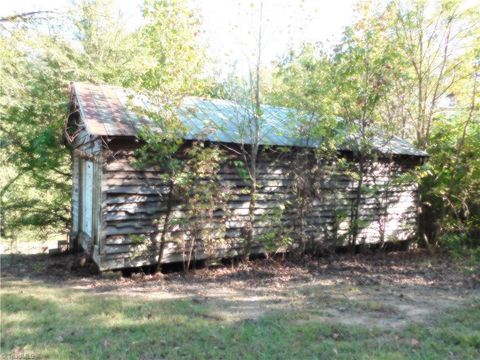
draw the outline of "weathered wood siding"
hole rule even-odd
[[[165,219],[167,186],[161,176],[161,170],[154,168],[138,169],[132,165],[133,150],[111,149],[104,156],[103,168],[101,176],[101,202],[101,239],[95,259],[101,270],[153,264],[156,260],[161,230]],[[415,235],[416,227],[417,188],[414,184],[392,185],[392,174],[401,173],[415,165],[415,161],[400,157],[390,170],[386,163],[377,162],[365,180],[366,185],[384,187],[374,193],[363,193],[360,211],[362,224],[358,238],[359,243],[380,242],[382,230],[386,241],[407,239]],[[352,200],[355,196],[355,181],[331,167],[314,180],[317,194],[305,216],[304,229],[310,241],[324,246],[345,244],[345,239],[340,236],[346,234],[349,224],[348,215]],[[285,157],[275,160],[264,158],[259,161],[259,195],[255,212],[256,218],[254,229],[255,234],[260,235],[272,230],[268,215],[279,207],[283,209],[280,220],[281,226],[290,229],[291,236],[296,236],[295,230],[298,226],[298,213],[292,188],[293,178],[291,172],[292,158]],[[221,181],[231,192],[227,213],[219,210],[214,215],[217,220],[213,226],[217,229],[216,236],[224,240],[214,256],[232,256],[241,253],[240,243],[248,220],[248,209],[249,205],[248,184],[233,165],[225,165],[221,171]],[[168,242],[162,262],[172,262],[181,260],[175,241],[188,235],[178,227],[167,234]],[[176,202],[173,207],[172,217],[178,219],[184,216],[184,204]],[[196,259],[206,258],[200,247],[196,253]]]

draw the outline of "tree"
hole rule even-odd
[[[197,38],[199,21],[192,11],[188,9],[185,1],[147,0],[142,11],[147,24],[138,32],[138,38],[141,43],[144,63],[148,64],[143,73],[136,77],[132,85],[137,97],[142,97],[151,105],[147,108],[131,105],[137,113],[144,115],[153,121],[154,127],[161,130],[160,132],[148,127],[143,127],[138,135],[144,144],[137,152],[137,165],[141,167],[149,165],[161,166],[164,170],[164,179],[168,187],[167,194],[159,192],[159,196],[166,202],[167,207],[164,219],[159,219],[163,224],[160,233],[158,256],[156,270],[160,269],[168,233],[177,220],[172,218],[172,208],[180,193],[185,193],[186,184],[194,185],[192,176],[193,174],[185,169],[192,165],[192,160],[180,159],[178,155],[185,151],[191,155],[200,155],[193,149],[185,150],[183,138],[186,130],[179,118],[179,109],[185,95],[201,91],[203,84],[196,80],[203,65],[202,58],[202,50],[198,45]],[[188,248],[189,255],[185,263],[185,271],[189,266],[192,253],[197,242],[197,228],[191,228],[192,240],[188,246],[183,246],[184,250]],[[191,195],[188,200],[200,202],[199,194]],[[197,224],[192,219],[188,224]],[[156,239],[158,233],[151,236]],[[215,154],[211,154],[213,160]]]
[[[296,238],[297,244],[292,248],[300,257],[307,249],[316,252],[314,243],[309,244],[307,232],[309,226],[306,216],[313,207],[313,202],[317,199],[327,195],[318,187],[319,182],[325,175],[336,176],[332,168],[338,161],[338,148],[345,141],[343,123],[339,121],[334,112],[334,98],[332,94],[335,90],[335,83],[332,79],[333,69],[331,58],[320,45],[305,44],[298,52],[292,51],[277,66],[274,76],[274,85],[267,96],[270,101],[281,106],[287,106],[295,110],[295,128],[293,133],[300,143],[310,146],[314,145],[315,149],[296,149],[291,167],[292,189],[294,196],[294,206],[297,217],[295,233],[299,234]],[[338,231],[335,226],[331,231],[331,238],[335,245]],[[338,205],[340,202],[336,189],[333,189],[332,194]],[[343,217],[338,209],[335,213],[338,218]]]
[[[430,161],[417,172],[422,202],[421,217],[421,238],[434,244],[442,233],[450,231],[468,231],[474,227],[478,205],[467,193],[475,194],[478,190],[478,183],[475,178],[477,164],[470,156],[475,150],[474,142],[468,140],[477,134],[478,94],[477,78],[479,19],[478,10],[460,1],[445,1],[434,3],[419,1],[393,1],[374,11],[368,2],[358,9],[359,18],[354,25],[346,29],[345,35],[332,56],[308,50],[280,65],[280,74],[287,69],[278,88],[283,101],[291,99],[292,107],[309,108],[310,104],[333,104],[322,109],[345,120],[350,126],[350,132],[359,136],[350,141],[358,166],[352,173],[360,191],[365,166],[360,165],[374,155],[369,139],[380,129],[386,141],[394,134],[408,138],[430,153]],[[445,108],[446,95],[457,103],[452,107]],[[358,231],[353,221],[351,241]],[[354,205],[350,217],[358,218]],[[335,90],[323,93],[322,88]],[[357,190],[357,201],[361,197]]]
[[[237,124],[239,141],[240,144],[239,149],[228,148],[241,158],[241,162],[237,163],[241,167],[240,171],[244,174],[249,182],[249,197],[248,220],[245,226],[243,258],[248,261],[255,239],[254,225],[255,221],[255,212],[258,195],[258,165],[259,153],[263,135],[262,132],[263,123],[262,114],[262,101],[261,76],[265,35],[265,17],[263,11],[263,1],[260,1],[257,8],[253,3],[252,6],[254,15],[258,16],[255,26],[257,27],[254,31],[254,44],[252,52],[252,59],[249,58],[249,71],[247,81],[240,79],[232,83],[233,87],[224,88],[229,98],[233,100],[238,106],[235,116]]]
[[[63,145],[63,128],[68,109],[68,83],[73,80],[83,80],[121,84],[128,61],[135,61],[125,51],[135,52],[127,38],[131,38],[122,29],[121,21],[113,13],[111,3],[99,1],[91,2],[83,1],[66,18],[55,12],[37,12],[13,15],[2,19],[0,31],[2,47],[2,86],[0,96],[1,133],[3,165],[11,176],[5,179],[1,191],[3,231],[33,228],[42,229],[50,233],[64,233],[69,224],[70,169],[68,151]],[[68,39],[71,27],[75,28],[76,39]],[[121,57],[125,67],[118,66]],[[26,186],[30,191],[22,191]]]
[[[266,120],[286,120],[273,112],[266,113],[268,100],[274,102],[272,97],[266,97],[273,85],[269,82],[272,71],[265,65],[267,46],[281,37],[283,41],[290,34],[290,26],[278,23],[274,17],[269,15],[276,9],[268,9],[262,0],[248,4],[248,9],[241,8],[247,12],[250,19],[245,26],[244,32],[249,35],[246,42],[237,44],[248,68],[247,76],[231,76],[225,81],[222,94],[236,103],[237,109],[235,116],[239,147],[226,149],[233,152],[241,159],[237,163],[241,173],[249,185],[249,198],[248,219],[245,223],[244,232],[243,260],[249,260],[253,244],[267,241],[271,249],[275,248],[274,235],[260,234],[260,230],[255,230],[255,224],[261,222],[268,222],[278,224],[284,209],[275,209],[269,214],[264,214],[261,219],[256,217],[255,212],[260,195],[261,183],[261,160],[268,156],[269,162],[279,161],[288,149],[280,149],[274,144],[269,144],[266,139],[269,128]],[[277,236],[277,244],[282,246],[289,242],[290,236]],[[282,8],[288,8],[292,14],[299,9],[302,9],[303,5],[292,6],[287,4],[282,4]],[[283,130],[277,128],[277,133]]]
[[[40,34],[34,36],[34,28],[44,19],[30,18],[20,23],[17,16],[14,22],[3,23],[0,32],[2,66],[0,70],[2,79],[2,86],[0,90],[0,139],[2,147],[2,174],[1,194],[2,228],[4,235],[13,238],[19,229],[40,228],[47,234],[69,226],[68,210],[68,183],[70,175],[66,151],[59,150],[62,134],[64,117],[67,111],[65,90],[69,73],[59,63],[57,58],[48,56],[53,53],[50,39]]]
[[[407,115],[414,126],[416,143],[422,149],[428,149],[431,131],[441,107],[439,102],[465,75],[462,69],[466,64],[467,58],[466,53],[471,50],[471,39],[478,34],[478,9],[467,8],[462,1],[441,1],[434,5],[433,10],[428,2],[416,1],[405,5],[400,2],[392,2],[392,9],[396,14],[392,28],[394,35],[393,39],[406,62],[408,74],[407,85],[404,89],[408,92],[409,88],[415,92],[408,94]]]
[[[351,248],[355,248],[360,230],[366,224],[361,211],[362,198],[371,197],[378,201],[378,205],[383,215],[379,218],[380,239],[384,239],[386,218],[388,203],[388,187],[392,185],[390,181],[399,182],[393,175],[391,154],[380,154],[378,148],[388,144],[397,131],[396,126],[399,122],[398,111],[392,104],[402,104],[406,102],[396,101],[396,92],[400,90],[405,79],[403,75],[406,62],[399,52],[394,41],[392,28],[395,20],[395,14],[389,6],[376,8],[367,2],[358,6],[357,11],[359,18],[355,23],[344,30],[344,36],[331,52],[323,50],[321,46],[305,45],[298,54],[293,53],[277,67],[276,78],[280,80],[273,97],[303,111],[307,119],[306,134],[301,134],[302,138],[311,139],[325,145],[316,155],[317,163],[325,171],[330,163],[336,163],[337,171],[347,173],[352,180],[354,197],[350,203],[348,237]],[[372,185],[372,174],[381,165],[390,175],[386,184]],[[338,153],[339,148],[350,151],[349,161]],[[345,213],[341,210],[343,206],[339,206],[338,217],[340,221],[345,220]],[[308,182],[300,176],[299,184]],[[306,204],[301,195],[299,203]],[[300,173],[306,176],[307,170]]]
[[[381,20],[384,15],[375,14],[367,4],[363,10],[363,17],[353,26],[345,30],[341,45],[337,47],[333,60],[335,72],[334,78],[338,94],[338,109],[340,117],[345,121],[350,134],[347,146],[352,152],[353,158],[350,173],[355,183],[355,197],[352,202],[350,216],[350,227],[349,244],[353,249],[357,244],[357,238],[362,224],[360,213],[362,194],[366,192],[365,183],[365,178],[378,157],[377,150],[374,146],[373,139],[378,136],[378,130],[375,126],[376,119],[378,124],[378,110],[382,102],[388,97],[391,85],[396,75],[395,63],[396,53],[394,46],[384,35],[384,24]]]
[[[192,75],[202,66],[195,37],[197,21],[187,9],[184,1],[146,1],[144,8],[145,23],[135,30],[129,32],[122,17],[117,13],[113,1],[82,1],[65,14],[50,13],[20,14],[1,19],[0,28],[2,86],[0,90],[0,108],[2,156],[2,165],[7,168],[9,176],[2,179],[1,187],[2,223],[3,231],[21,227],[49,228],[51,232],[64,233],[69,224],[70,180],[70,170],[68,151],[63,144],[63,129],[68,110],[68,85],[70,81],[88,81],[96,83],[106,83],[153,91],[165,91],[165,98],[174,98],[169,94],[184,92],[192,82]],[[30,187],[32,191],[18,191],[19,187]]]
[[[424,231],[425,236],[423,240],[432,245],[441,245],[442,238],[449,234],[459,234],[467,239],[467,244],[478,246],[480,219],[480,205],[479,201],[480,189],[479,177],[480,173],[480,164],[478,159],[480,131],[479,100],[478,86],[479,78],[478,66],[480,58],[472,59],[473,64],[471,76],[462,83],[462,91],[456,91],[457,109],[438,117],[431,133],[429,150],[432,155],[430,160],[423,169],[421,188],[424,207],[423,219],[426,225]]]
[[[181,198],[186,210],[186,217],[179,220],[181,228],[185,231],[186,237],[182,237],[180,241],[183,257],[184,271],[188,271],[196,250],[200,244],[210,261],[217,251],[224,243],[224,233],[227,210],[227,202],[229,198],[229,188],[221,185],[219,175],[220,169],[226,159],[226,154],[219,146],[213,145],[207,146],[202,142],[194,144],[186,150],[186,157],[178,191],[182,194]]]
[[[71,26],[73,34],[73,43],[77,45],[80,50],[68,49],[70,56],[75,64],[76,73],[72,79],[128,87],[132,87],[149,66],[148,62],[145,58],[142,41],[141,32],[142,27],[132,31],[127,31],[127,22],[123,14],[117,9],[114,0],[82,0],[68,12],[66,23],[61,25],[61,30],[67,30]],[[65,49],[71,45],[64,44]]]
[[[413,138],[419,147],[428,151],[431,155],[429,163],[421,174],[421,193],[422,207],[420,215],[422,241],[433,244],[437,243],[442,233],[451,227],[449,212],[455,213],[463,207],[470,207],[465,204],[461,206],[452,206],[457,200],[463,198],[463,189],[454,185],[461,182],[464,189],[474,191],[476,182],[469,171],[458,171],[465,160],[463,152],[465,141],[471,131],[475,132],[475,101],[477,90],[476,79],[478,71],[476,67],[480,18],[479,10],[461,1],[441,1],[432,6],[425,2],[416,1],[405,5],[399,2],[391,3],[395,16],[392,27],[394,31],[393,40],[399,45],[399,52],[404,61],[403,94],[404,104],[399,104],[404,115],[402,129],[409,123],[409,130],[414,130]],[[445,111],[445,101],[448,97],[456,99],[457,105]],[[464,221],[470,217],[455,216],[457,225],[461,228]],[[476,168],[473,160],[471,170]],[[471,214],[468,210],[462,214]],[[459,174],[463,175],[460,181]]]

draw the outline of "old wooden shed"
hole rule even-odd
[[[101,270],[117,269],[154,264],[157,260],[159,230],[163,226],[165,207],[164,199],[167,191],[161,179],[159,169],[154,167],[138,168],[132,164],[134,150],[142,145],[136,135],[142,126],[152,126],[151,122],[129,111],[129,92],[123,88],[74,82],[71,86],[71,112],[66,123],[66,134],[72,150],[72,217],[71,240],[92,257]],[[381,191],[362,194],[361,212],[365,219],[358,234],[362,242],[375,243],[383,239],[387,241],[407,240],[415,236],[417,228],[417,185],[412,182],[397,183],[391,179],[411,169],[423,161],[427,154],[415,148],[406,141],[392,136],[387,142],[377,141],[378,153],[388,155],[389,162],[379,159],[364,183]],[[231,146],[239,143],[238,124],[241,107],[232,101],[197,98],[185,98],[178,114],[187,129],[185,141],[199,140]],[[319,193],[305,217],[303,226],[311,241],[321,244],[332,237],[332,231],[341,232],[348,228],[348,217],[339,222],[335,215],[340,207],[346,208],[353,195],[355,181],[347,176],[327,170],[315,180]],[[294,226],[296,209],[290,205],[292,196],[290,168],[294,159],[287,153],[281,158],[268,157],[267,151],[259,158],[259,196],[256,206],[255,233],[269,229],[261,217],[272,208],[279,206],[286,210],[282,215],[280,222]],[[235,167],[225,165],[220,172],[221,181],[234,190],[228,202],[229,216],[218,217],[223,229],[220,234],[225,240],[225,246],[217,249],[215,256],[222,257],[234,256],[238,254],[249,205],[247,186]],[[261,146],[304,147],[311,146],[291,133],[295,112],[285,108],[265,106],[262,110]],[[175,239],[179,236],[189,236],[172,230],[162,259],[164,263],[180,261],[182,257],[178,250]],[[207,256],[199,246],[195,251],[196,260]],[[182,203],[175,204],[175,213],[181,217]],[[263,245],[257,244],[256,251],[261,251]],[[344,152],[348,158],[348,148]]]

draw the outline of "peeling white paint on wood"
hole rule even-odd
[[[82,231],[92,239],[93,233],[93,162],[89,160],[83,160],[82,190]]]

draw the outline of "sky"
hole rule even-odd
[[[263,62],[267,64],[287,52],[290,48],[300,45],[302,41],[327,43],[340,38],[343,27],[351,23],[353,19],[353,0],[305,0],[301,1],[289,0],[263,0],[263,10],[262,33],[264,33],[262,52]],[[255,59],[252,55],[258,33],[259,18],[259,8],[250,6],[248,1],[241,2],[233,0],[199,0],[198,4],[203,18],[205,32],[204,37],[206,44],[217,59],[225,59],[225,62],[238,61],[240,68],[248,66],[249,60]]]
[[[298,46],[302,41],[315,42],[321,42],[328,46],[331,42],[340,38],[343,27],[351,23],[354,15],[354,0],[263,0],[262,34],[264,34],[262,50],[262,62],[266,65],[285,53],[292,47]],[[223,0],[188,0],[190,6],[201,16],[203,30],[200,41],[207,47],[211,60],[216,60],[221,67],[230,67],[235,64],[235,71],[244,72],[252,65],[252,47],[254,47],[259,21],[259,1]],[[23,0],[9,1],[1,0],[0,5],[0,16],[5,16],[14,13],[38,10],[52,10],[60,12],[66,12],[72,0]],[[133,30],[138,25],[141,19],[140,10],[141,0],[118,0],[118,6]]]

